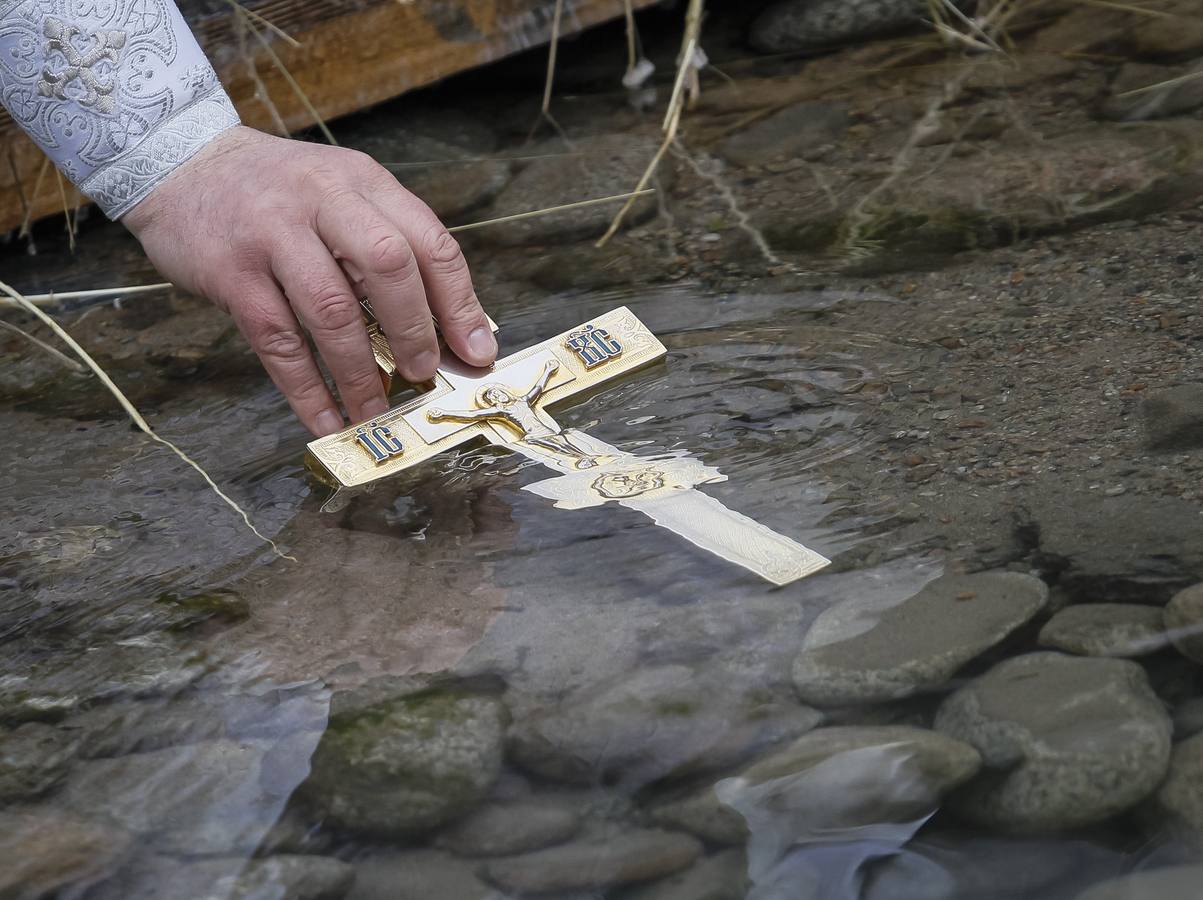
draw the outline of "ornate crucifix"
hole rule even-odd
[[[560,509],[577,509],[615,503],[641,512],[700,547],[780,585],[816,572],[829,562],[819,554],[728,508],[694,488],[727,479],[717,470],[682,454],[643,458],[614,448],[580,431],[561,427],[548,413],[546,408],[665,357],[665,346],[624,306],[563,334],[499,360],[489,369],[473,369],[451,361],[440,368],[431,389],[371,420],[309,444],[310,459],[326,477],[345,487],[357,487],[396,473],[469,441],[480,440],[512,450],[559,472],[557,476],[524,488],[552,500]],[[374,341],[378,362],[388,372],[393,364],[384,342]]]

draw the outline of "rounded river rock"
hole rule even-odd
[[[1123,660],[1072,657],[1054,653],[1035,653],[1005,661],[948,698],[938,710],[935,727],[943,733],[974,745],[982,755],[986,770],[952,798],[959,811],[970,820],[1003,830],[1048,832],[1098,823],[1130,808],[1155,790],[1166,772],[1170,753],[1172,724],[1139,664]]]
[[[835,606],[821,615],[809,632],[792,669],[795,685],[803,701],[822,706],[839,706],[888,701],[941,687],[966,663],[998,643],[1038,613],[1046,604],[1049,590],[1038,578],[1020,573],[999,571],[964,575],[946,575],[932,581],[914,595],[889,606],[877,600],[856,600]]]

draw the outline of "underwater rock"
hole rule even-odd
[[[1111,657],[1134,657],[1146,655],[1165,648],[1170,642],[1163,621],[1162,612],[1155,607],[1136,604],[1119,604],[1100,603],[1073,605],[1057,612],[1041,630],[1038,641],[1041,646],[1086,656]]]
[[[152,751],[226,737],[227,723],[222,708],[189,698],[159,702],[154,699],[103,704],[73,715],[58,726],[64,732],[80,737],[80,755],[90,758],[105,758]]]
[[[245,621],[250,615],[250,604],[243,596],[231,590],[215,590],[185,596],[167,592],[151,598],[140,597],[122,601],[89,623],[89,633],[95,635],[111,635],[121,638],[136,637],[158,631],[182,632],[203,626],[230,625]]]
[[[287,898],[291,900],[342,900],[352,885],[355,875],[353,868],[345,862],[326,856],[280,854],[252,860],[241,857],[226,857],[189,861],[166,856],[151,856],[138,859],[87,895],[90,900],[178,900],[185,897],[198,900],[262,900],[269,898]]]
[[[439,835],[435,844],[460,856],[471,857],[505,856],[523,853],[563,842],[574,836],[580,828],[580,818],[575,810],[566,805],[543,799],[530,799],[507,803],[491,803],[477,809]]]
[[[49,790],[65,777],[69,766],[77,754],[80,743],[78,738],[53,727],[37,723],[28,723],[9,732],[0,730],[0,803],[32,798]]]
[[[855,600],[832,607],[819,617],[807,635],[793,669],[794,683],[802,700],[824,707],[893,700],[941,687],[964,664],[1001,641],[1038,613],[1047,602],[1048,589],[1039,579],[1020,573],[998,571],[959,576],[948,574],[929,583],[914,595],[885,606],[878,600]]]
[[[1030,654],[1005,661],[948,698],[938,710],[935,726],[942,733],[969,743],[980,751],[985,767],[982,773],[953,797],[953,806],[969,820],[1002,830],[1048,832],[1099,823],[1137,804],[1156,789],[1168,766],[1172,723],[1139,664],[1123,660],[1072,657],[1050,652]]]
[[[151,752],[80,762],[50,801],[54,806],[99,819],[110,820],[131,833],[143,836],[143,843],[161,852],[216,856],[253,851],[279,815],[284,798],[264,789],[262,782],[272,780],[268,758],[269,744],[218,740]],[[292,773],[293,785],[300,777]]]
[[[1186,450],[1203,447],[1203,384],[1193,383],[1150,392],[1142,404],[1142,412],[1149,448],[1157,450]],[[1203,86],[1203,78],[1194,80]]]
[[[876,37],[920,24],[928,13],[924,0],[783,0],[770,6],[753,21],[748,38],[754,48],[764,53],[779,53],[813,48]]]
[[[610,837],[583,840],[523,855],[490,861],[483,866],[482,872],[489,881],[508,891],[519,893],[536,893],[602,888],[635,883],[665,876],[686,868],[701,856],[703,846],[692,836],[655,830],[632,830]]]
[[[387,838],[400,838],[427,833],[465,813],[483,799],[498,776],[502,758],[502,742],[507,716],[499,698],[439,679],[379,680],[360,689],[335,695],[332,702],[330,722],[312,758],[310,775],[302,789],[305,800],[324,814],[331,825],[354,832]]]
[[[747,167],[763,165],[779,158],[795,158],[821,147],[838,141],[847,130],[849,123],[848,107],[838,103],[804,102],[790,106],[754,124],[723,141],[719,148],[721,155],[736,165]]]
[[[75,651],[64,650],[39,662],[7,671],[0,669],[0,724],[35,720],[56,721],[74,710],[84,708],[97,701],[121,698],[174,694],[189,686],[209,669],[204,657],[185,641],[170,635],[151,635],[88,646]]]
[[[822,714],[756,685],[739,685],[721,676],[715,677],[683,664],[641,669],[517,718],[509,734],[509,747],[514,759],[530,771],[548,778],[575,783],[595,783],[599,777],[612,777],[634,787],[666,776],[717,769],[737,764],[768,745],[802,734],[821,723]]]
[[[1111,96],[1104,101],[1101,111],[1106,118],[1121,121],[1132,121],[1167,118],[1189,112],[1203,105],[1203,83],[1199,67],[1169,67],[1130,62],[1123,65],[1111,85]]]
[[[688,869],[677,874],[653,883],[637,887],[622,894],[622,900],[744,900],[748,891],[748,883],[746,854],[741,850],[732,849],[722,851],[703,859]]]
[[[107,876],[123,859],[131,847],[131,836],[108,821],[94,821],[44,808],[11,808],[0,811],[0,896],[8,900],[27,900],[50,895],[63,888],[70,887],[78,891]]]
[[[475,874],[476,863],[459,859],[445,852],[423,849],[410,851],[381,851],[358,857],[352,863],[355,873],[355,883],[345,900],[453,900],[498,900],[498,893]]]
[[[1152,811],[1151,820],[1156,827],[1167,827],[1198,851],[1203,851],[1203,735],[1197,735],[1174,746],[1170,762],[1168,775],[1149,804]]]
[[[1176,498],[1124,495],[1107,497],[1071,492],[1049,485],[1031,497],[1030,520],[1023,527],[1040,538],[1033,562],[1075,603],[1103,602],[1165,604],[1177,591],[1203,580],[1203,542],[1198,541],[1199,513],[1197,503]]]
[[[628,192],[636,185],[656,150],[656,141],[633,134],[596,137],[573,151],[558,141],[537,145],[528,151],[530,155],[547,157],[534,160],[521,171],[497,197],[490,208],[489,217],[497,217]],[[601,237],[622,204],[617,203],[592,206],[510,222],[504,226],[483,229],[476,233],[481,241],[501,245],[560,244]],[[656,195],[648,195],[637,199],[625,221],[632,225],[650,219],[659,208]],[[661,164],[651,187],[670,188],[673,181],[673,166]]]
[[[1194,864],[1147,870],[1101,882],[1078,895],[1077,900],[1191,900],[1199,896],[1199,887],[1203,880],[1203,865]]]
[[[1203,663],[1203,584],[1198,584],[1183,590],[1174,595],[1164,611],[1164,624],[1175,647],[1185,656],[1194,661]]]
[[[842,726],[817,729],[755,763],[736,776],[686,796],[658,804],[649,812],[653,821],[686,829],[714,843],[738,844],[748,839],[747,818],[761,811],[798,818],[793,829],[801,839],[804,833],[831,835],[884,823],[906,821],[929,814],[945,793],[973,777],[980,767],[980,757],[971,746],[925,729],[906,726]]]

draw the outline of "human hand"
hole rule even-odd
[[[158,187],[121,220],[139,240],[157,270],[176,285],[209,298],[232,317],[303,424],[319,437],[340,430],[345,422],[304,336],[308,331],[332,375],[350,419],[356,423],[386,411],[388,403],[349,274],[371,298],[373,310],[392,347],[401,376],[414,383],[432,379],[440,359],[432,315],[437,317],[449,348],[472,366],[485,366],[494,361],[498,347],[474,291],[468,267],[458,245],[427,206],[403,188],[390,173],[361,152],[277,138],[240,126],[220,136]]]

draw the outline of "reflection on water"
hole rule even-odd
[[[604,286],[666,281],[705,259],[711,276],[763,259],[747,228],[802,265],[844,247],[915,266],[912,249],[936,239],[961,247],[1001,240],[1003,218],[1021,232],[1055,228],[1043,191],[1015,192],[1015,169],[1037,169],[1098,218],[1113,195],[1143,196],[1171,173],[1164,132],[1056,122],[1045,168],[1009,144],[985,153],[899,134],[913,87],[932,89],[930,66],[910,66],[864,85],[885,59],[851,50],[803,73],[863,91],[806,107],[783,137],[773,119],[749,121],[759,90],[796,82],[752,77],[702,94],[713,129],[678,151],[729,157],[718,208],[681,188],[665,211],[690,219],[603,251],[560,244],[559,225],[530,220],[531,248],[470,248],[509,353],[626,303],[668,346],[666,362],[555,411],[558,421],[634,456],[723,474],[700,491],[833,559],[824,572],[777,590],[618,504],[571,503],[535,462],[497,447],[466,448],[356,492],[331,492],[301,468],[305,437],[224,318],[180,296],[74,308],[66,317],[165,435],[195,456],[297,564],[276,558],[177,460],[132,432],[104,393],[5,335],[0,343],[0,491],[7,514],[0,549],[0,898],[122,900],[194,898],[668,900],[1059,900],[1197,896],[1203,760],[1198,588],[1169,597],[1201,577],[1190,402],[1174,401],[1155,426],[1176,453],[1148,461],[1102,407],[1136,401],[1168,352],[1188,371],[1198,314],[1157,297],[1152,275],[1133,276],[1097,338],[1097,308],[1078,306],[1139,261],[1120,255],[1089,267],[1059,245],[984,257],[936,283],[908,277],[858,290],[834,276],[829,290],[793,273],[637,291]],[[153,278],[133,245],[96,228],[77,257],[5,258],[5,278],[33,290]],[[507,182],[505,214],[581,190],[558,145],[512,182],[509,162],[441,186],[481,207]],[[971,82],[979,100],[1014,83],[1072,118],[1057,90],[1102,91],[1102,70],[1067,79],[1068,57],[1103,66],[1077,45],[1014,68]],[[395,158],[486,154],[438,117],[437,142],[403,149],[372,119],[371,131]],[[925,174],[872,193],[881,210],[855,205],[889,161],[884,134]],[[780,160],[770,149],[824,120],[849,134]],[[469,131],[513,129],[511,110],[473,108]],[[605,126],[636,123],[624,97],[604,96]],[[731,115],[759,131],[762,148],[726,141]],[[566,128],[595,129],[593,117],[563,98]],[[1157,351],[1140,355],[1119,339],[1152,329]],[[1053,285],[1038,304],[1026,266]],[[1152,880],[1096,883],[1157,868]],[[1097,170],[1103,193],[1077,190]],[[854,203],[859,232],[838,226]],[[626,171],[598,194],[629,188]]]

